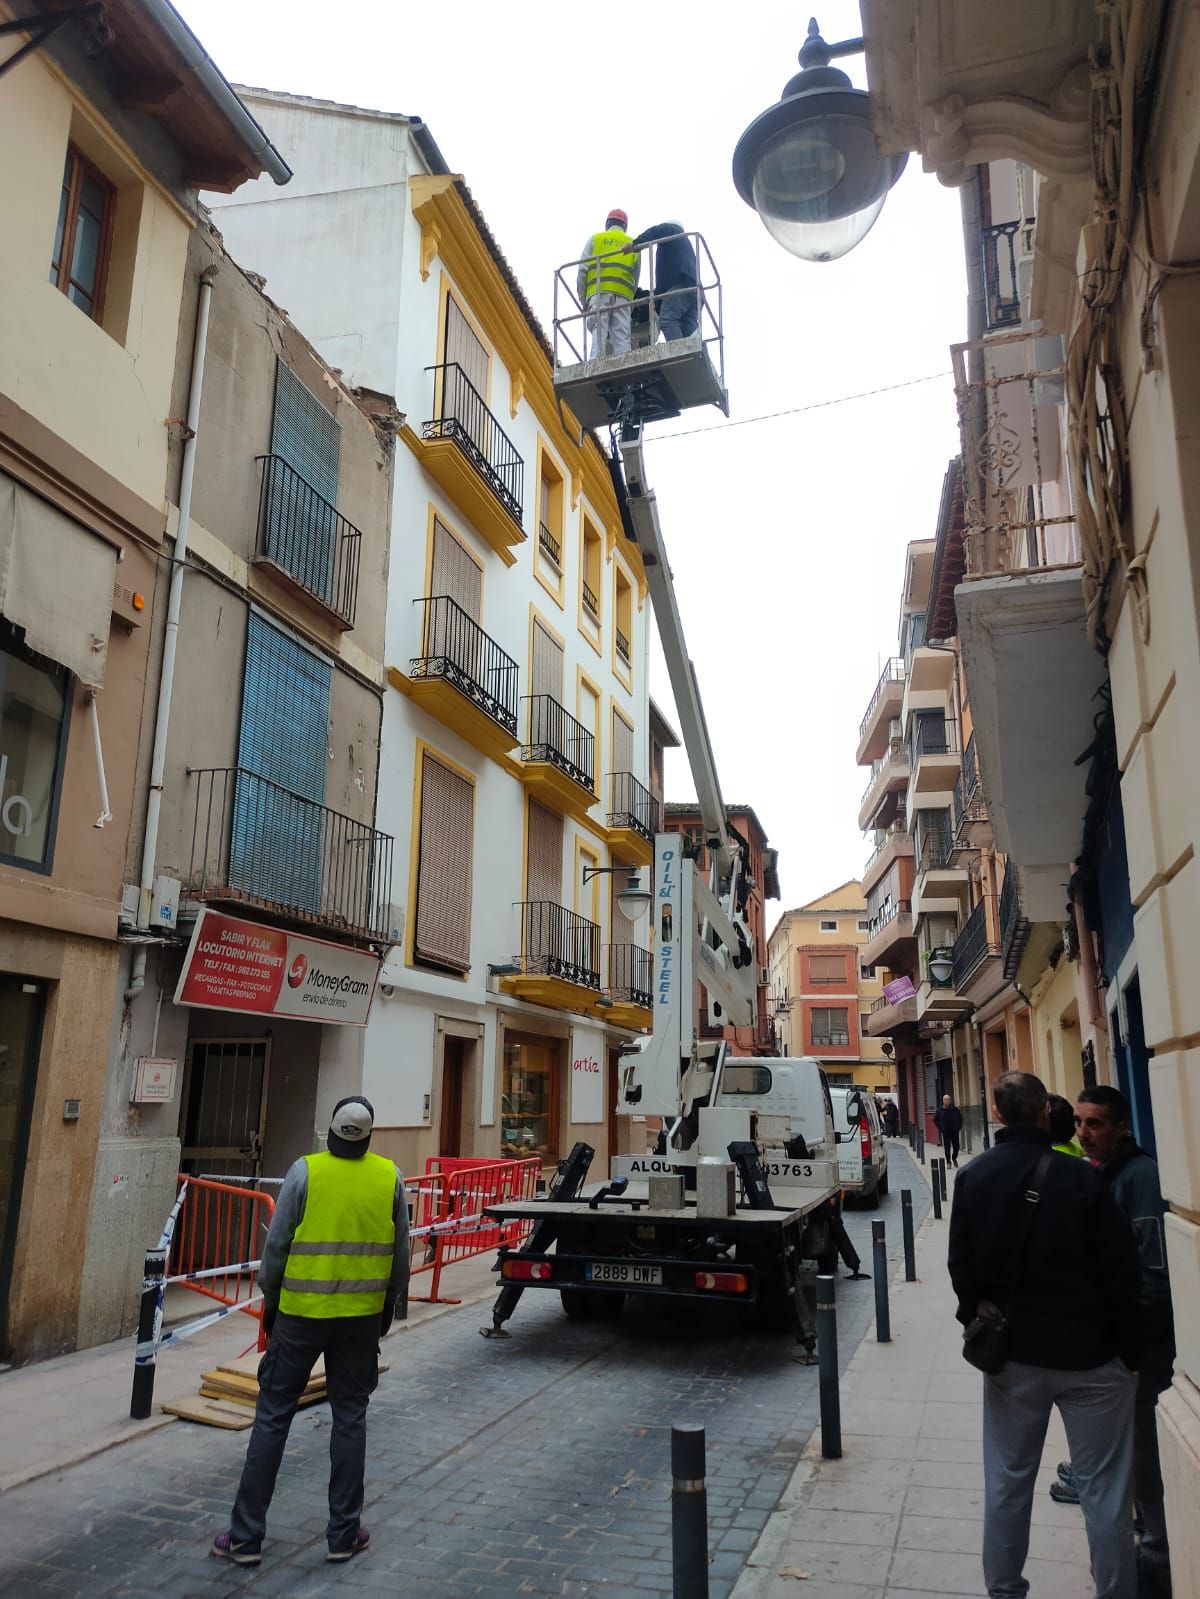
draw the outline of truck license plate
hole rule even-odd
[[[587,1281],[634,1285],[661,1285],[662,1279],[661,1267],[645,1266],[622,1262],[591,1262],[586,1264],[585,1273]]]

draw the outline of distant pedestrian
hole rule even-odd
[[[633,241],[638,250],[656,244],[652,287],[659,330],[668,343],[689,336],[696,331],[699,320],[699,298],[697,258],[692,244],[680,221],[670,221],[647,228]]]
[[[1085,1152],[1075,1138],[1075,1108],[1065,1097],[1052,1093],[1049,1097],[1049,1128],[1054,1148],[1057,1152],[1081,1158]]]
[[[960,1150],[960,1138],[963,1120],[961,1111],[953,1103],[950,1094],[944,1094],[941,1105],[935,1113],[934,1121],[939,1132],[947,1160],[952,1167],[958,1167]]]
[[[884,1114],[885,1128],[888,1136],[894,1137],[898,1136],[900,1128],[900,1116],[898,1107],[894,1100],[888,1099],[885,1103]]]
[[[1134,1502],[1140,1537],[1138,1552],[1139,1575],[1144,1594],[1170,1594],[1169,1552],[1156,1420],[1158,1396],[1171,1385],[1176,1347],[1163,1218],[1165,1213],[1157,1164],[1134,1140],[1131,1130],[1131,1106],[1126,1096],[1108,1085],[1083,1090],[1075,1108],[1075,1125],[1085,1154],[1095,1163],[1117,1206],[1133,1227],[1141,1266],[1139,1302],[1143,1343],[1134,1410]],[[1077,1462],[1072,1461],[1078,1487]]]
[[[1140,1333],[1137,1311],[1138,1259],[1133,1233],[1098,1175],[1086,1162],[1057,1157],[1052,1150],[1047,1089],[1034,1075],[1010,1071],[997,1078],[992,1092],[1001,1127],[993,1148],[975,1157],[955,1183],[949,1242],[949,1267],[963,1326],[999,1307],[1006,1319],[1004,1366],[984,1379],[983,1437],[985,1489],[983,1572],[989,1599],[1024,1599],[1030,1588],[1024,1576],[1034,1492],[1051,1408],[1057,1406],[1064,1421],[1079,1484],[1097,1599],[1134,1599],[1136,1584],[1132,1518],[1133,1411]]]
[[[263,1325],[270,1338],[258,1370],[259,1392],[253,1429],[228,1531],[215,1537],[211,1553],[245,1567],[260,1564],[266,1518],[292,1420],[318,1357],[323,1355],[331,1411],[328,1561],[343,1562],[366,1550],[370,1537],[360,1521],[364,1495],[367,1405],[378,1379],[379,1338],[389,1330],[395,1314],[406,1315],[409,1268],[408,1216],[403,1180],[393,1161],[369,1153],[374,1114],[370,1101],[358,1096],[340,1101],[332,1113],[326,1151],[294,1162],[282,1185],[263,1253],[259,1279],[264,1301]]]

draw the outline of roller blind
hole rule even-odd
[[[563,844],[564,829],[563,818],[532,799],[529,803],[528,826],[527,882],[527,899],[531,901],[546,901],[561,904]]]
[[[420,960],[464,972],[469,969],[473,860],[473,784],[426,752],[422,763],[420,829],[414,955]]]
[[[612,746],[612,770],[617,773],[623,772],[634,773],[634,736],[632,727],[614,706],[613,713]]]
[[[481,622],[482,582],[482,570],[467,550],[439,519],[435,518],[431,586],[431,596],[448,596],[475,622]]]
[[[548,695],[561,705],[562,699],[563,665],[564,657],[563,646],[535,619],[533,633],[532,692],[535,696]]]
[[[813,983],[832,984],[846,982],[846,957],[842,955],[812,955],[809,962],[810,976]]]

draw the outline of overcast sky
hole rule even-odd
[[[950,377],[840,404],[825,403],[949,371],[948,344],[965,336],[965,283],[958,197],[910,162],[868,239],[842,261],[814,266],[785,255],[733,190],[731,152],[745,125],[776,98],[793,71],[809,12],[789,3],[609,9],[527,0],[411,6],[388,0],[174,0],[218,65],[231,80],[424,117],[451,167],[463,174],[548,331],[554,272],[617,205],[629,212],[632,231],[669,218],[704,232],[724,283],[726,371],[733,427],[712,409],[649,429],[647,457],[726,801],[752,804],[779,854],[783,899],[768,918],[859,874],[870,852],[855,823],[866,774],[854,765],[858,726],[885,658],[894,651],[905,543],[933,535],[942,475],[958,444]],[[818,16],[829,41],[860,32],[857,4],[834,0]],[[667,798],[682,801],[695,793],[682,751],[667,766]],[[669,712],[673,704],[661,658],[652,661],[651,692]],[[798,407],[821,407],[765,422],[746,419]],[[840,63],[864,86],[863,58]]]

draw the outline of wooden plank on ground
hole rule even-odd
[[[178,1400],[162,1403],[160,1408],[164,1413],[188,1420],[228,1430],[244,1430],[253,1424],[253,1414],[244,1407],[227,1402],[200,1397],[192,1398],[186,1397]]]

